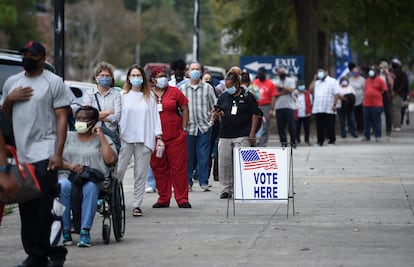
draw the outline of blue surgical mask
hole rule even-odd
[[[159,77],[161,78],[157,78],[156,86],[161,89],[163,89],[167,87],[168,85],[168,79],[165,77]]]
[[[201,74],[199,70],[191,70],[189,74],[191,79],[193,80],[197,80],[200,79]]]
[[[112,77],[99,77],[98,79],[98,83],[101,87],[105,88],[109,88],[112,83]]]
[[[237,90],[235,86],[233,86],[229,88],[226,88],[225,92],[226,92],[231,95],[235,94]]]
[[[137,87],[141,86],[141,85],[143,82],[143,78],[141,77],[132,77],[129,79],[131,84],[133,85],[131,86]]]
[[[299,85],[298,88],[299,91],[304,91],[305,89],[305,85]]]
[[[325,77],[325,75],[324,71],[318,71],[317,76],[318,79],[321,80]]]

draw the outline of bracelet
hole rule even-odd
[[[11,172],[10,171],[10,167],[11,169],[10,164],[5,164],[7,165],[0,166],[0,172],[7,173]]]

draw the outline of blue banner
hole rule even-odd
[[[348,33],[334,33],[334,36],[332,42],[332,48],[335,61],[335,75],[336,79],[340,79],[341,77],[345,75],[349,72],[348,65],[352,60],[351,51],[349,43],[349,37]]]

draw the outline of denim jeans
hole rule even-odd
[[[81,211],[81,228],[91,229],[95,215],[99,193],[99,189],[98,185],[92,182],[87,182],[82,189],[82,195],[83,195]],[[63,221],[63,230],[71,230],[71,219],[70,215],[71,205],[71,199],[72,183],[66,178],[62,178],[58,180],[61,187],[61,201],[66,208],[62,217]]]
[[[209,166],[210,148],[212,129],[211,131],[211,127],[208,131],[203,134],[199,129],[197,135],[198,136],[188,135],[187,136],[188,160],[188,172],[189,185],[192,186],[193,182],[192,175],[193,177],[194,160],[198,161],[196,169],[198,174],[198,177],[200,186],[208,185],[209,171]]]
[[[364,135],[367,140],[370,140],[371,134],[371,126],[372,126],[376,138],[381,138],[381,126],[382,128],[381,119],[381,114],[383,110],[383,107],[364,107],[363,109],[364,123]]]
[[[347,135],[347,130],[346,126],[348,126],[348,129],[352,136],[354,137],[358,136],[357,131],[356,133],[355,118],[354,112],[353,110],[349,112],[348,112],[342,108],[340,108],[339,110],[338,108],[338,113],[340,125],[341,137],[345,138]]]

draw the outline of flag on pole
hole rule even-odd
[[[350,48],[349,41],[349,37],[348,33],[344,32],[346,33],[334,33],[334,36],[332,42],[332,47],[333,53],[335,60],[335,75],[336,79],[339,79],[344,76],[349,72],[348,65],[352,60],[351,50]]]

